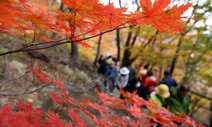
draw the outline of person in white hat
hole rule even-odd
[[[159,85],[156,87],[155,86],[155,91],[151,93],[150,98],[152,100],[158,103],[158,107],[166,107],[167,105],[165,98],[166,99],[170,97],[170,94],[168,86],[164,84],[161,84]]]
[[[127,91],[127,87],[129,80],[129,74],[130,72],[128,68],[126,67],[122,67],[119,71],[118,75],[117,76],[116,83],[118,87],[119,90],[120,88],[124,90],[125,91]],[[124,96],[122,95],[119,96],[121,97],[119,98],[124,99]]]
[[[123,88],[126,87],[129,79],[129,74],[130,72],[126,67],[122,67],[119,72],[117,79],[117,84],[119,88]]]
[[[112,57],[113,56],[109,53],[108,53],[104,55],[103,58],[103,59],[107,61],[108,59]]]

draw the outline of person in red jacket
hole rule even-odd
[[[152,91],[153,93],[155,86],[156,88],[157,82],[156,77],[154,76],[152,71],[150,69],[147,73],[147,76],[145,80],[143,85],[147,94],[148,98],[150,94]]]
[[[147,76],[148,68],[149,65],[147,64],[148,65],[143,65],[145,66],[141,69],[140,70],[138,76],[138,80],[143,84]]]

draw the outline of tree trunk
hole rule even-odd
[[[180,52],[182,43],[182,36],[179,40],[177,48],[175,52],[175,55],[173,59],[172,60],[170,70],[171,74],[173,74],[177,61],[179,52]]]
[[[118,28],[116,32],[116,38],[117,36],[116,40],[117,50],[117,60],[120,61],[121,48],[120,43],[121,43],[120,40],[120,32]]]
[[[111,4],[111,1],[109,0],[108,3],[109,4]]]
[[[79,65],[78,58],[78,45],[75,43],[71,43],[71,59],[70,63],[72,67],[79,67],[79,66],[78,63]]]
[[[125,45],[124,56],[123,54],[122,65],[121,64],[122,68],[124,66],[129,66],[130,50],[129,52],[130,41],[132,36],[132,30],[131,32],[132,28],[133,27],[130,27],[127,39]]]
[[[199,111],[198,105],[197,105],[199,101],[200,103],[201,98],[197,97],[196,96],[193,100],[191,110],[189,114],[190,117],[193,117],[193,115],[198,109]]]
[[[128,37],[126,42],[125,45],[125,49],[122,62],[122,66],[130,66],[133,62],[134,60],[135,62],[136,58],[130,58],[131,54],[130,48],[131,49],[134,45],[135,43],[140,30],[140,28],[138,28],[133,38],[132,35],[132,31],[131,33],[132,28],[131,26],[129,33],[128,32]],[[131,43],[131,39],[132,37],[132,41]]]
[[[63,13],[64,6],[63,2],[62,4],[61,2],[59,10],[60,9]]]
[[[131,45],[131,47],[134,46],[135,43],[138,35],[140,31],[140,27],[138,27],[136,31],[135,36],[133,38]]]
[[[121,1],[122,0],[119,0],[119,7],[122,8]]]
[[[211,112],[210,121],[210,127],[212,127],[212,114]],[[212,100],[210,106],[210,110],[212,113]]]
[[[102,33],[99,37],[97,49],[97,51],[94,62],[94,66],[97,66],[97,62],[99,57],[101,44],[102,35]]]

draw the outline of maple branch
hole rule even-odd
[[[141,16],[143,17],[136,18],[123,23],[113,29],[119,28],[119,27],[124,25],[125,24],[136,21],[143,18],[148,17],[146,16]],[[130,25],[132,26],[128,26],[128,27],[137,26],[135,25]]]
[[[121,27],[108,30],[92,36],[81,39],[76,40],[72,41],[74,40],[70,40],[70,38],[60,39],[62,40],[53,41],[45,42],[37,44],[29,44],[24,46],[24,47],[17,49],[2,53],[0,53],[0,56],[7,55],[7,54],[11,54],[20,52],[24,52],[36,50],[46,49],[52,47],[59,45],[65,44],[68,43],[80,42],[81,41],[90,39],[101,35],[107,33],[111,32],[118,29],[122,29],[130,27],[133,27],[131,26],[125,26]],[[83,36],[81,35],[89,34],[87,33],[84,34],[75,36],[76,37]]]
[[[21,52],[30,51],[35,50],[39,50],[45,48],[46,47],[42,47],[40,47],[44,45],[45,46],[45,44],[47,49],[48,48],[53,47],[50,45],[54,44],[52,45],[54,46],[58,44],[58,42],[65,41],[63,40],[68,40],[68,37],[67,39],[63,39],[55,41],[43,42],[44,43],[34,44],[28,44],[24,45],[24,47],[17,49],[2,53],[0,53],[0,56],[7,55],[7,54],[11,54]]]

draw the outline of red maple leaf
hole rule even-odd
[[[152,25],[159,30],[163,32],[168,32],[172,33],[175,31],[182,32],[183,30],[183,22],[180,16],[193,4],[188,3],[180,6],[173,6],[173,7],[168,9],[168,5],[170,4],[170,0],[155,0],[153,4],[152,4],[151,0],[140,0],[141,8],[142,8],[142,12],[138,11],[135,14],[135,19],[138,23]]]
[[[33,108],[32,103],[24,103],[21,101],[19,101],[17,105],[18,105],[19,113],[23,113],[21,114],[25,115],[26,118],[25,118],[30,124],[34,124],[36,126],[44,126],[46,125],[41,118],[43,115],[43,110],[40,108]]]
[[[61,83],[63,82],[56,80],[51,81],[58,87],[61,89],[65,89],[65,87],[64,83]]]
[[[100,99],[103,104],[108,106],[122,109],[126,109],[125,102],[124,100],[114,97],[110,96],[107,94],[101,93],[98,91],[96,91],[98,96],[99,96]]]
[[[107,113],[108,111],[102,106],[97,103],[94,103],[88,100],[83,100],[83,104],[84,104],[100,112],[100,114]]]
[[[46,83],[48,83],[52,82],[52,81],[51,77],[50,79],[48,75],[43,73],[39,68],[31,68],[31,69],[35,76],[43,82]]]
[[[135,105],[131,105],[133,106],[130,106],[129,112],[136,118],[141,119],[142,118],[144,113],[141,109],[141,108]]]
[[[60,115],[56,114],[52,111],[48,111],[47,114],[48,118],[47,121],[49,124],[50,125],[52,126],[50,127],[64,127],[65,125],[65,121],[62,121],[59,116]]]
[[[68,110],[68,115],[73,121],[76,125],[76,127],[87,127],[86,123],[85,122],[82,118],[79,117],[78,113],[71,110]]]
[[[51,91],[50,96],[54,102],[60,105],[65,104],[66,104],[66,100],[63,98],[58,94],[54,92],[52,92]]]
[[[64,98],[68,100],[70,103],[78,105],[78,103],[79,102],[75,101],[75,99],[69,96],[67,92],[63,91],[61,91],[63,96],[64,96]]]

